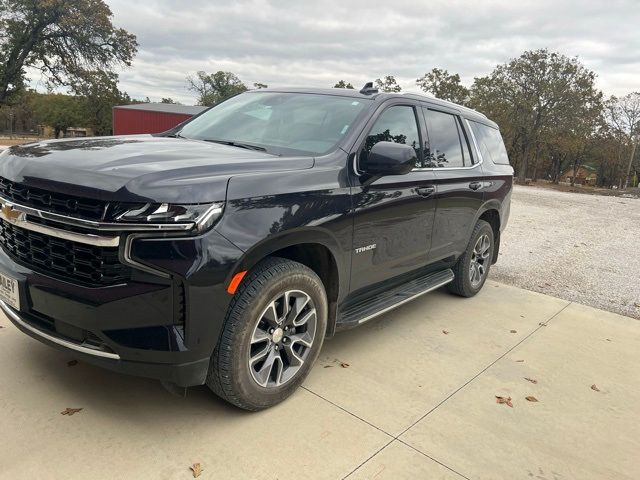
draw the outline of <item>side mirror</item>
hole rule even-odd
[[[417,160],[416,152],[412,147],[408,145],[385,141],[381,141],[374,145],[368,155],[365,167],[365,172],[370,175],[380,177],[380,176],[401,175],[407,174],[415,167]]]

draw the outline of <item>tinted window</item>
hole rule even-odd
[[[470,121],[470,125],[478,143],[483,158],[489,159],[496,164],[502,164],[509,165],[509,160],[505,146],[499,130],[476,122]]]
[[[426,158],[425,167],[435,168],[458,167],[464,166],[464,159],[457,117],[451,114],[425,109],[425,113],[429,136],[430,150]]]
[[[327,153],[335,149],[338,143],[345,136],[367,104],[368,100],[328,95],[262,92],[252,92],[239,95],[221,103],[185,125],[179,133],[186,138],[215,141],[224,141],[249,144],[264,148],[267,152],[282,155],[313,155]]]
[[[360,168],[364,168],[368,154],[373,146],[377,143],[382,141],[386,141],[404,144],[412,146],[416,151],[418,162],[417,167],[420,167],[420,141],[414,108],[410,106],[393,106],[384,111],[377,120],[368,135],[363,150],[360,155]]]

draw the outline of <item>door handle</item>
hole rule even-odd
[[[469,188],[475,191],[481,189],[483,186],[482,182],[476,181],[475,182],[471,182],[469,185]]]
[[[436,190],[435,186],[430,185],[428,186],[420,187],[416,188],[416,193],[421,196],[426,197],[428,197],[434,194]]]

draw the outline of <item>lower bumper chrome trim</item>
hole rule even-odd
[[[4,302],[0,300],[0,307],[5,314],[15,323],[26,330],[41,338],[69,349],[77,351],[89,355],[117,360],[119,360],[120,356],[114,353],[104,352],[79,345],[59,338],[51,335],[28,324],[10,307]]]

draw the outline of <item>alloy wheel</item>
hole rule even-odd
[[[292,379],[304,364],[311,350],[315,337],[317,318],[317,312],[313,301],[309,295],[299,290],[289,290],[279,295],[271,301],[262,313],[254,329],[251,339],[248,364],[251,375],[255,382],[259,385],[266,388],[279,387]]]
[[[478,238],[473,250],[470,263],[469,276],[470,282],[473,288],[477,288],[483,281],[487,274],[490,263],[491,243],[488,235],[484,234]]]

